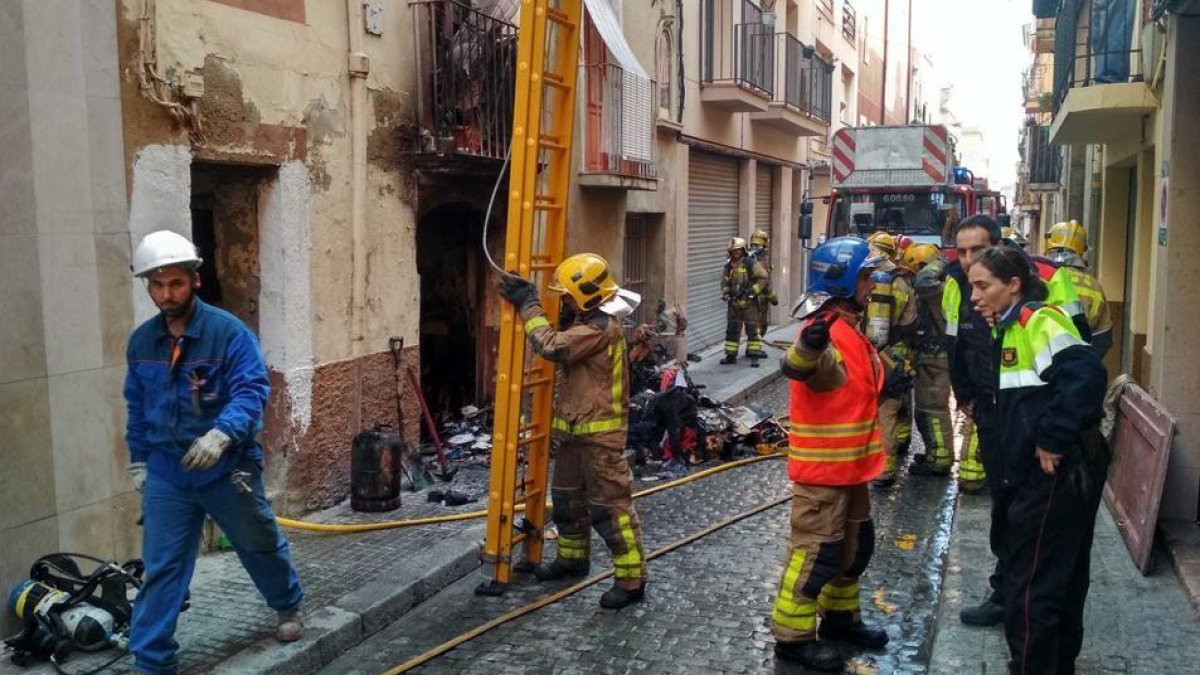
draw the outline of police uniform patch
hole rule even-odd
[[[1018,360],[1016,348],[1010,347],[1008,348],[1003,348],[1001,352],[1001,365],[1010,367],[1016,365]]]

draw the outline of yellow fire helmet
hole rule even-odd
[[[610,271],[609,263],[602,257],[593,253],[580,253],[567,258],[555,269],[554,278],[548,286],[548,290],[569,295],[574,299],[579,308],[586,311],[595,309],[618,292],[618,286]]]
[[[1014,244],[1019,248],[1023,248],[1029,243],[1027,238],[1018,230],[1012,227],[1003,227],[1001,230],[1001,239],[1006,240]]]
[[[740,248],[744,253],[747,247],[746,240],[740,237],[731,238],[727,247],[727,251],[731,252]]]
[[[941,254],[937,246],[927,243],[914,243],[906,249],[900,262],[900,266],[914,273],[918,272],[934,261],[940,258]]]
[[[1077,220],[1071,220],[1066,222],[1059,222],[1050,227],[1047,233],[1045,247],[1047,251],[1060,248],[1068,249],[1083,257],[1087,250],[1087,231]]]
[[[751,235],[749,244],[765,248],[769,247],[770,235],[765,231],[761,229],[756,229]]]
[[[896,237],[884,231],[876,231],[867,237],[867,241],[875,251],[891,260],[895,257],[897,250],[897,246]]]

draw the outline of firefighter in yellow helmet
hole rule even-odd
[[[530,346],[538,355],[556,365],[557,391],[552,427],[558,446],[551,486],[552,518],[560,533],[556,560],[536,565],[533,572],[541,581],[587,576],[590,564],[590,527],[595,529],[613,554],[615,584],[599,599],[602,607],[616,610],[643,599],[647,570],[639,519],[631,501],[632,473],[624,454],[627,432],[629,372],[621,320],[635,309],[641,297],[619,288],[606,261],[596,254],[584,253],[569,257],[558,266],[548,290],[562,294],[562,302],[574,315],[572,323],[557,330],[551,326],[540,304],[537,288],[530,281],[508,274],[500,282],[500,294],[519,310]]]
[[[725,338],[725,357],[719,363],[729,365],[736,364],[743,328],[747,337],[746,355],[750,360],[752,367],[758,367],[758,360],[765,357],[759,331],[758,309],[759,297],[769,286],[769,276],[762,264],[752,259],[748,254],[746,241],[738,236],[730,240],[727,249],[729,255],[723,268],[721,283],[722,298],[727,302],[727,328]]]
[[[1065,270],[1074,285],[1091,331],[1091,344],[1102,359],[1112,345],[1112,319],[1105,293],[1098,279],[1088,271],[1087,257],[1087,230],[1075,220],[1054,224],[1047,232],[1046,255]]]
[[[879,418],[886,457],[884,472],[873,482],[881,486],[891,485],[911,442],[912,428],[912,385],[915,372],[912,352],[908,344],[911,333],[916,328],[917,310],[912,284],[914,274],[895,263],[900,250],[898,237],[881,231],[868,236],[871,251],[887,259],[870,275],[873,285],[863,320],[863,331],[879,351],[888,378],[879,405]]]
[[[915,330],[910,334],[909,343],[915,362],[914,396],[916,425],[925,445],[925,453],[915,457],[909,469],[910,474],[942,476],[949,474],[953,459],[953,424],[950,409],[951,386],[946,348],[945,319],[941,309],[945,261],[938,247],[927,243],[915,243],[904,252],[900,265],[914,275],[917,320]]]
[[[1001,236],[1003,243],[1023,250],[1027,247],[1029,240],[1018,230],[1012,227],[1003,227],[1001,230]]]
[[[769,317],[769,307],[778,305],[778,298],[770,287],[770,276],[772,269],[770,258],[770,234],[763,229],[756,229],[751,235],[747,252],[749,257],[754,261],[762,265],[768,276],[767,280],[759,296],[757,305],[758,317],[757,325],[760,338],[764,338],[768,329]]]

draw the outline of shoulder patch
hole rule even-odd
[[[1045,282],[1049,282],[1057,272],[1058,268],[1051,263],[1041,260],[1035,260],[1034,265],[1039,277]]]
[[[1027,303],[1021,307],[1019,315],[1019,324],[1024,328],[1037,310],[1044,308],[1050,309],[1066,315],[1060,307],[1054,305],[1050,305],[1035,301]]]
[[[1007,347],[1002,349],[1001,354],[1001,362],[1002,366],[1009,367],[1015,366],[1018,361],[1018,355],[1016,347]]]

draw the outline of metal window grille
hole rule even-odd
[[[648,240],[650,216],[642,214],[627,214],[623,250],[623,273],[622,287],[640,294],[645,300],[647,274]],[[636,324],[644,323],[646,301],[633,312],[630,318]]]

